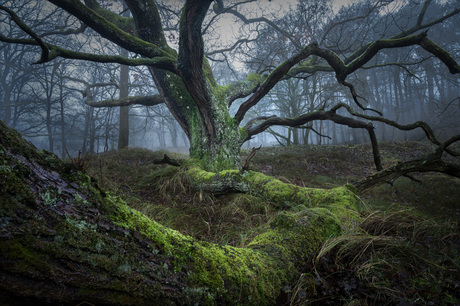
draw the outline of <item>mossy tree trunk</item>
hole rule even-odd
[[[42,302],[74,305],[83,302],[100,305],[241,304],[261,305],[274,304],[283,287],[289,284],[317,247],[326,239],[340,234],[345,223],[356,218],[356,197],[347,189],[320,190],[295,187],[256,173],[241,174],[237,171],[222,173],[211,173],[189,166],[190,175],[201,178],[202,184],[209,184],[209,178],[216,177],[237,179],[250,186],[264,186],[258,195],[269,197],[282,207],[295,206],[294,210],[280,214],[270,225],[266,232],[258,236],[244,249],[202,242],[165,227],[130,208],[121,200],[104,192],[74,165],[65,164],[53,154],[37,150],[17,133],[0,122],[0,249],[0,303],[22,303],[35,304]]]
[[[208,170],[234,169],[239,167],[240,147],[245,139],[240,136],[238,125],[228,112],[228,106],[225,102],[222,87],[217,84],[212,73],[211,69],[204,56],[204,46],[201,33],[201,24],[211,2],[189,1],[182,11],[188,13],[181,17],[179,54],[168,47],[161,25],[160,17],[156,9],[147,10],[143,8],[145,4],[156,5],[148,1],[126,1],[132,13],[136,29],[143,29],[137,31],[137,35],[144,40],[164,47],[172,56],[177,57],[177,74],[150,66],[149,69],[157,87],[170,111],[181,126],[188,137],[191,145],[190,156],[195,159],[201,160]],[[145,23],[146,19],[152,22]]]

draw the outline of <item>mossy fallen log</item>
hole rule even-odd
[[[274,304],[282,288],[295,278],[300,268],[325,239],[340,234],[347,215],[355,215],[357,200],[347,188],[310,192],[299,188],[291,200],[300,204],[296,208],[281,214],[273,221],[266,232],[258,236],[244,249],[200,241],[163,226],[131,208],[120,199],[101,190],[92,179],[72,165],[64,163],[53,154],[37,150],[17,133],[0,122],[0,294],[2,303],[35,302],[69,304],[81,303],[121,305],[214,304],[244,304],[267,305]],[[275,198],[281,203],[287,199],[277,198],[277,193],[268,187],[270,183],[263,180],[255,173],[250,173],[243,178],[250,189],[258,184],[260,195]],[[211,178],[217,174],[205,174]]]

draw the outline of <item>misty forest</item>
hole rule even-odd
[[[2,0],[0,6],[0,305],[259,305],[460,305],[460,2],[456,0],[288,0],[46,0]]]

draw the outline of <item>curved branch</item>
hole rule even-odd
[[[413,123],[404,125],[400,124],[395,121],[387,119],[382,117],[370,116],[358,113],[352,110],[351,107],[343,103],[336,104],[331,110],[337,110],[341,108],[345,108],[351,115],[362,118],[368,120],[381,122],[394,127],[400,130],[408,131],[420,128],[423,130],[426,136],[431,142],[439,147],[443,145],[436,137],[433,131],[429,125],[425,122],[421,121],[417,121]],[[443,150],[453,156],[460,156],[460,153],[454,151],[448,148],[449,145],[458,140],[454,140],[446,146]]]
[[[367,49],[358,57],[347,66],[338,55],[332,51],[321,47],[316,43],[310,44],[297,54],[281,64],[269,75],[267,79],[256,91],[253,96],[243,103],[235,115],[235,118],[239,124],[248,110],[259,102],[278,81],[287,75],[292,67],[311,55],[316,55],[326,60],[330,67],[335,71],[337,80],[343,85],[347,86],[351,89],[354,100],[361,109],[366,110],[357,99],[358,95],[353,90],[345,80],[347,76],[363,66],[368,62],[382,49],[405,47],[415,45],[419,45],[440,59],[448,68],[452,74],[460,73],[460,67],[452,56],[433,42],[427,38],[427,32],[416,34],[416,35],[395,39],[378,40],[371,43]]]
[[[229,108],[233,102],[238,99],[246,97],[255,92],[259,87],[261,83],[265,80],[266,76],[255,73],[252,73],[247,76],[246,80],[242,81],[236,81],[228,84],[224,91],[225,100]]]
[[[132,34],[137,33],[135,25],[134,19],[130,17],[126,17],[111,11],[102,8],[96,0],[84,0],[85,4],[92,10],[104,18],[109,21],[128,34]]]
[[[227,48],[220,49],[208,52],[206,52],[206,57],[212,56],[213,55],[230,51],[232,51],[238,47],[240,45],[244,43],[249,43],[255,41],[255,39],[239,39],[231,46]]]
[[[274,116],[270,117],[262,117],[251,120],[245,127],[247,130],[248,138],[264,131],[268,128],[274,126],[284,126],[297,127],[305,124],[312,121],[317,120],[329,120],[334,122],[338,124],[345,125],[354,128],[375,129],[372,125],[367,122],[361,121],[355,119],[342,116],[337,114],[335,109],[330,109],[332,110],[324,111],[320,110],[305,114],[303,114],[295,118],[282,118]],[[256,120],[261,121],[260,123],[254,126],[253,125]]]
[[[315,120],[329,120],[341,125],[345,125],[352,128],[359,128],[366,129],[368,132],[372,146],[373,151],[374,163],[378,171],[382,169],[381,158],[378,144],[373,125],[369,122],[360,121],[355,119],[342,116],[336,113],[338,107],[334,107],[328,111],[321,110],[305,114],[295,118],[280,118],[275,116],[273,117],[262,117],[251,120],[245,127],[248,135],[245,140],[249,139],[253,136],[262,132],[272,126],[286,126],[297,127]],[[252,126],[256,120],[263,121],[256,126]]]
[[[83,33],[88,27],[86,24],[82,23],[81,23],[80,27],[76,29],[70,28],[64,30],[64,28],[59,27],[58,31],[53,31],[44,33],[40,36],[43,37],[55,35],[74,35]]]
[[[431,1],[427,1],[422,8],[417,24],[408,30],[404,31],[399,34],[392,37],[391,39],[398,39],[406,37],[420,30],[426,29],[430,27],[440,23],[445,20],[459,13],[460,13],[460,8],[456,9],[445,15],[431,22],[427,23],[423,25],[421,23],[425,13],[426,7]],[[373,43],[368,43],[355,52],[343,61],[347,64],[353,61],[357,58],[361,56],[369,47]]]
[[[452,144],[458,141],[460,141],[460,135],[457,135],[452,137],[440,145],[439,145],[434,154],[440,158],[441,157],[443,152],[445,151],[447,152],[448,147]],[[448,153],[453,156],[458,157],[460,156],[460,152],[456,152],[451,150],[449,150]]]
[[[358,98],[360,98],[366,101],[367,103],[367,100],[363,97],[362,97],[357,94],[355,89],[353,85],[352,84],[345,81],[342,81],[341,84],[349,88],[351,94],[354,101],[358,106],[360,108],[365,111],[368,110],[375,112],[381,116],[383,116],[383,113],[377,110],[370,108],[365,107],[359,102]]]
[[[79,1],[67,0],[48,0],[52,3],[78,18],[102,36],[127,50],[149,58],[161,57],[159,58],[169,58],[173,61],[175,61],[175,54],[167,47],[164,49],[157,45],[143,40],[133,35],[127,33],[113,24]]]
[[[22,21],[13,11],[4,6],[0,4],[0,10],[2,10],[9,14],[11,18],[21,29],[22,30],[30,36],[31,36],[36,43],[40,47],[42,51],[40,60],[35,63],[37,64],[46,62],[49,56],[49,49],[48,47],[39,36]]]
[[[155,95],[153,96],[149,96],[129,97],[122,99],[111,99],[99,101],[93,101],[87,100],[85,103],[89,106],[98,108],[105,107],[118,107],[134,105],[154,106],[160,104],[165,103],[165,98],[160,95]]]
[[[48,43],[44,43],[49,51],[47,58],[43,58],[37,63],[42,63],[51,61],[59,57],[68,59],[81,60],[102,63],[115,63],[133,66],[138,66],[145,65],[167,70],[174,73],[177,73],[177,68],[175,62],[175,60],[170,57],[139,58],[128,58],[117,55],[101,55],[70,50]],[[32,39],[19,39],[6,37],[0,34],[0,41],[25,45],[39,46],[38,42]]]
[[[447,174],[455,177],[460,178],[460,166],[458,165],[446,162],[439,159],[428,158],[426,159],[421,159],[404,162],[381,171],[360,181],[353,184],[361,193],[377,185],[382,184],[409,173],[416,172],[438,172]]]
[[[242,121],[246,112],[260,101],[277,83],[277,82],[287,74],[291,68],[297,64],[302,60],[313,54],[315,50],[319,48],[318,44],[314,43],[302,49],[300,52],[281,64],[273,70],[264,82],[260,86],[250,98],[241,105],[237,112],[235,116],[236,121],[239,123]]]
[[[448,67],[449,71],[451,74],[455,74],[460,73],[460,66],[452,56],[445,50],[426,37],[419,43],[419,44],[422,48],[431,53],[437,57]]]

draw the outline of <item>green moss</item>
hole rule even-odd
[[[248,133],[247,128],[243,127],[239,127],[239,135],[242,143],[244,141],[248,138]]]
[[[26,171],[19,167],[16,172],[10,165],[22,163],[11,155],[0,154],[0,174],[7,182],[0,185],[7,199],[1,202],[2,222],[7,232],[15,230],[22,234],[18,237],[11,235],[0,242],[2,262],[13,263],[4,269],[31,277],[30,273],[40,272],[40,277],[59,282],[66,286],[78,288],[78,298],[83,300],[100,292],[117,292],[109,296],[111,303],[147,304],[165,296],[164,285],[174,292],[170,300],[187,301],[202,304],[274,304],[282,287],[288,285],[298,273],[298,267],[303,264],[323,240],[341,233],[341,216],[335,216],[330,210],[336,209],[353,210],[355,199],[347,188],[324,191],[293,186],[254,172],[241,173],[236,170],[227,170],[216,173],[204,171],[191,162],[186,165],[188,174],[198,182],[210,184],[218,180],[224,185],[231,183],[251,186],[251,194],[264,196],[281,207],[289,204],[294,210],[280,215],[270,225],[270,229],[254,238],[247,248],[238,248],[202,242],[163,226],[131,208],[119,198],[104,192],[91,182],[90,177],[80,172],[72,170],[46,152],[41,152],[33,160],[34,166],[40,169],[40,177],[35,180],[32,188],[26,185]],[[14,196],[12,192],[24,192],[30,199],[25,201]],[[60,195],[51,186],[63,186],[63,191]],[[65,191],[70,185],[73,190]],[[166,168],[164,175],[170,175]],[[75,280],[75,275],[79,275],[80,279]]]
[[[217,173],[205,171],[198,167],[194,166],[189,166],[187,172],[192,177],[191,181],[195,183],[198,188],[202,188],[213,185],[217,191],[216,184],[231,186],[237,184],[244,190],[248,190],[253,195],[264,198],[281,209],[290,209],[298,211],[306,208],[319,207],[325,208],[334,213],[343,223],[345,227],[352,227],[357,225],[361,218],[359,214],[358,203],[357,198],[351,189],[347,186],[330,189],[306,188],[286,183],[258,172],[249,171],[242,174],[236,170],[225,170]]]

